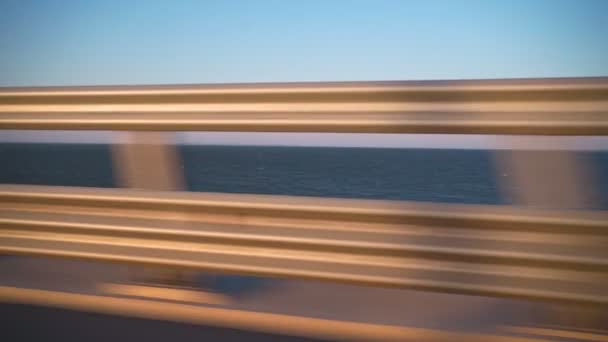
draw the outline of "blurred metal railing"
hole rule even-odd
[[[0,191],[0,251],[8,253],[42,255],[135,263],[270,276],[281,276],[460,293],[516,297],[586,303],[608,304],[608,289],[604,286],[608,280],[608,215],[604,213],[579,212],[563,213],[504,207],[426,204],[390,201],[346,200],[270,196],[51,187],[1,186]]]
[[[490,134],[591,135],[608,134],[606,111],[608,103],[608,78],[583,78],[573,79],[479,81],[324,83],[193,86],[139,87],[8,88],[0,90],[0,129],[55,129],[189,131],[274,131],[299,132],[445,133]]]
[[[606,280],[608,272],[607,213],[541,211],[514,207],[419,204],[389,201],[368,201],[250,195],[198,194],[175,191],[149,191],[16,186],[0,187],[0,252],[68,257],[267,275],[319,279],[450,292],[607,304]],[[608,131],[608,79],[577,79],[484,81],[280,84],[233,86],[33,88],[0,90],[0,129],[92,129],[173,131],[177,130],[240,131],[516,134],[562,135],[605,135]],[[125,183],[149,189],[162,180],[166,185],[158,189],[180,189],[175,184],[159,178],[172,176],[168,171],[140,186],[132,180],[147,172],[140,160],[129,166]],[[118,162],[119,169],[138,153],[131,153]],[[160,167],[161,163],[147,160],[148,166]],[[157,160],[169,161],[159,151]]]

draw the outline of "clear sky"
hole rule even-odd
[[[220,0],[212,1],[124,0],[82,1],[36,0],[1,0],[0,5],[0,86],[45,85],[184,83],[412,79],[445,79],[586,76],[608,76],[608,1],[604,0],[367,0]]]

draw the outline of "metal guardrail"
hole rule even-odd
[[[506,207],[426,204],[391,201],[343,200],[273,196],[138,191],[132,190],[76,188],[2,186],[0,192],[0,251],[5,253],[41,255],[242,273],[266,276],[281,276],[458,293],[598,304],[608,304],[608,290],[604,285],[608,279],[608,217],[606,213],[588,212],[559,213]]]
[[[608,293],[604,285],[608,276],[607,233],[608,217],[606,213],[533,211],[520,208],[289,197],[47,187],[0,186],[0,251],[7,253],[58,256],[278,276],[332,280],[362,284],[583,303],[608,304]],[[583,135],[608,135],[608,78],[602,78],[533,80],[334,83],[149,87],[4,88],[0,90],[0,129],[56,129],[149,131],[253,131]],[[169,153],[159,152],[151,160],[133,161],[133,156],[142,154],[126,146],[131,153],[117,153],[118,169],[123,168],[126,185],[141,186],[136,181],[151,165],[159,169]],[[165,189],[176,189],[166,178],[174,176],[169,170],[140,183],[148,189],[165,180]],[[553,177],[557,183],[570,184],[566,177]]]
[[[416,133],[515,134],[561,135],[600,135],[608,133],[608,78],[584,78],[580,79],[549,79],[527,80],[329,83],[186,86],[169,86],[29,88],[0,88],[0,129],[43,129],[189,131],[251,131]]]

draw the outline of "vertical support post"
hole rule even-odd
[[[172,137],[173,133],[159,132],[127,132],[120,143],[113,145],[112,153],[114,166],[114,172],[120,186],[124,187],[151,190],[171,191],[182,190],[184,182],[181,164]],[[154,269],[143,269],[142,276],[146,281],[172,283],[179,283],[184,275],[178,270],[170,270],[166,271]],[[130,269],[131,277],[139,278],[135,269]]]
[[[125,142],[113,146],[114,169],[120,185],[124,187],[152,190],[180,190],[183,186],[183,177],[178,156],[171,138],[170,133],[158,132],[129,132]]]
[[[503,146],[510,149],[496,151],[497,177],[504,195],[510,198],[513,204],[541,208],[564,210],[589,208],[595,204],[595,194],[593,190],[593,175],[583,159],[575,151],[561,150],[529,150],[541,141],[553,147],[559,146],[558,138],[518,137],[516,141],[505,141]],[[586,326],[595,324],[597,316],[593,309],[570,305],[555,305],[544,309],[540,319],[567,326],[581,325]],[[573,237],[557,235],[551,237],[552,243],[567,244],[572,242]],[[582,272],[580,277],[585,277]]]
[[[497,152],[499,170],[498,177],[504,194],[512,200],[514,204],[542,208],[565,209],[574,209],[587,208],[593,205],[594,195],[590,183],[591,175],[583,160],[572,151],[543,151],[521,150],[508,150]]]

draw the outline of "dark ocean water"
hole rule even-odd
[[[510,202],[509,198],[502,197],[497,179],[492,151],[478,150],[351,148],[228,146],[190,146],[179,147],[187,188],[192,191],[201,191],[357,198],[429,201],[457,203],[501,204]],[[108,145],[84,144],[6,144],[0,144],[0,183],[109,187],[116,186],[112,168],[110,149]],[[581,157],[588,160],[598,180],[596,186],[602,194],[599,207],[608,208],[608,183],[605,176],[608,172],[608,152],[583,152]]]
[[[183,146],[181,150],[188,187],[196,191],[206,191],[278,194],[377,199],[390,199],[477,203],[499,203],[500,199],[495,181],[491,154],[480,151],[472,151],[359,148],[230,147],[222,146],[208,147]]]

